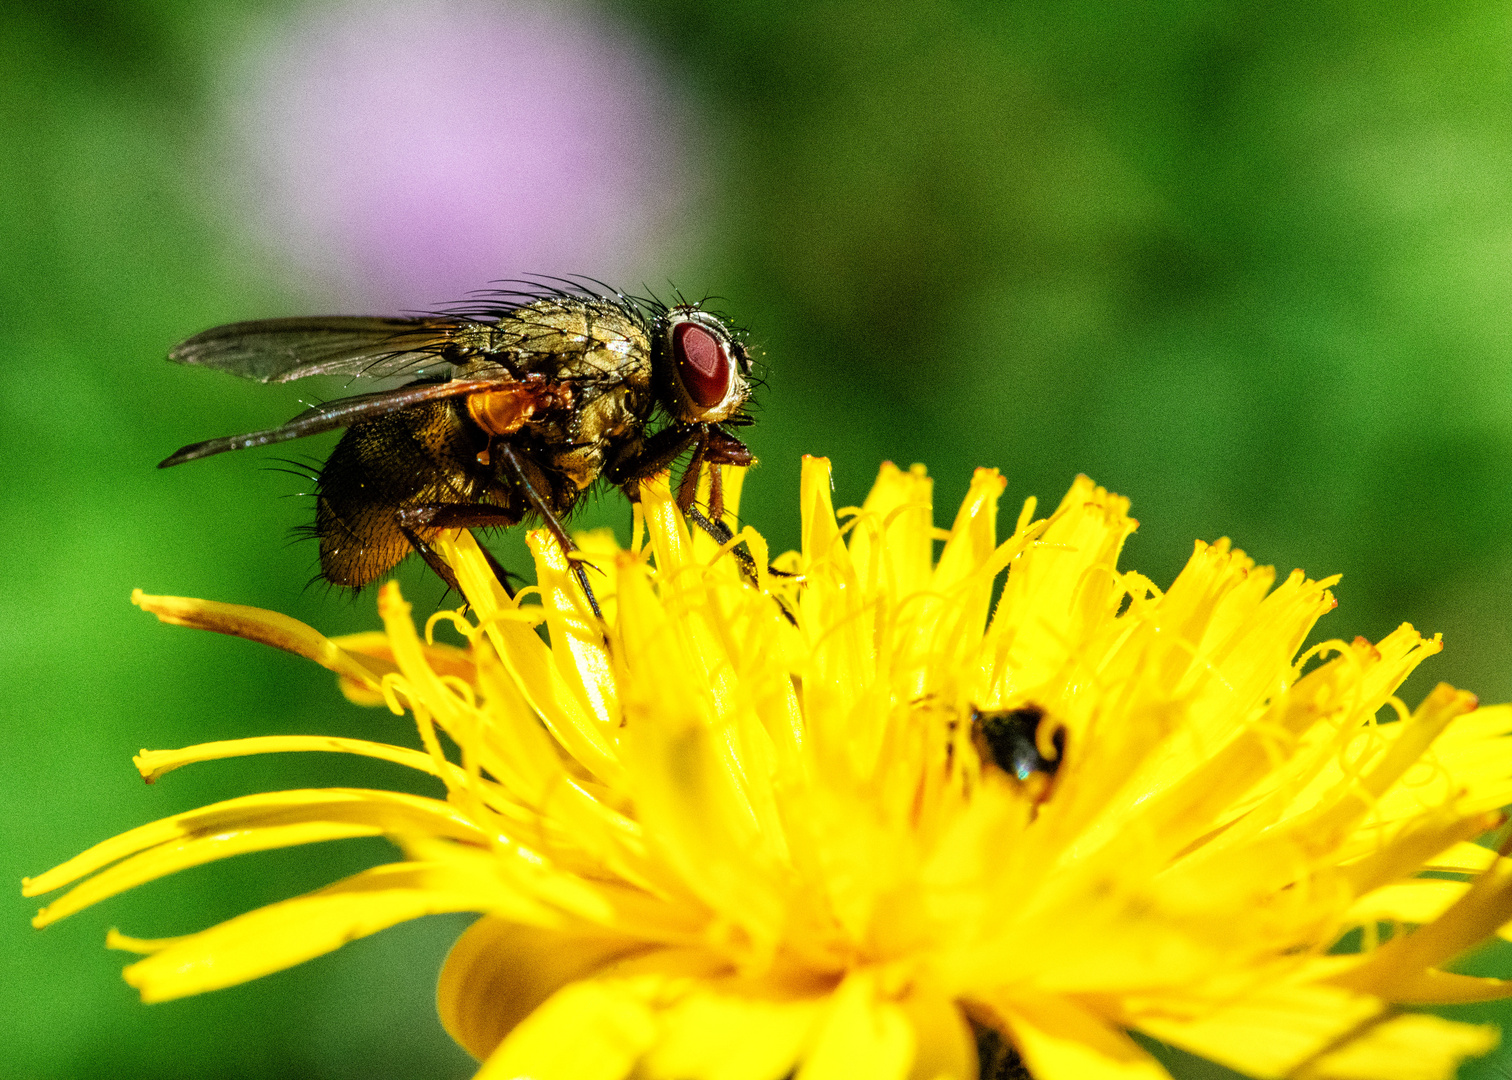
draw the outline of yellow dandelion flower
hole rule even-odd
[[[1334,606],[1328,581],[1276,576],[1224,542],[1202,544],[1167,591],[1115,564],[1134,523],[1123,500],[1080,478],[1054,513],[1037,520],[1031,499],[1006,540],[998,540],[999,475],[979,470],[949,532],[935,529],[926,474],[886,466],[862,508],[833,512],[827,461],[808,459],[802,481],[802,550],[771,575],[764,540],[744,531],[760,580],[748,584],[730,554],[687,530],[663,482],[646,485],[630,551],[590,537],[604,621],[593,619],[555,543],[532,536],[540,586],[508,598],[468,533],[442,539],[470,608],[434,616],[422,636],[393,583],[378,596],[385,632],[331,640],[281,615],[201,601],[136,595],[160,619],[262,639],[328,666],[351,698],[414,714],[424,750],[325,737],[246,739],[140,756],[145,777],[208,758],[277,751],[335,751],[380,757],[434,775],[444,798],[350,789],[287,791],[235,799],[129,831],[26,883],[29,895],[74,885],[36,917],[39,927],[144,881],[232,854],[356,835],[388,835],[405,858],[179,939],[112,942],[147,954],[124,974],[149,1002],[231,985],[290,965],[402,920],[445,910],[483,913],[457,942],[441,974],[438,1006],[447,1029],[496,1077],[742,1080],[973,1077],[1025,1068],[1039,1080],[1151,1080],[1168,1075],[1131,1031],[1261,1077],[1439,1079],[1495,1043],[1494,1030],[1404,1011],[1403,1007],[1507,997],[1512,983],[1451,973],[1443,965],[1512,919],[1512,861],[1473,843],[1512,801],[1512,713],[1441,685],[1410,713],[1393,691],[1440,644],[1405,625],[1378,643],[1330,641],[1298,654],[1316,620]],[[471,647],[431,644],[430,627],[446,619]]]

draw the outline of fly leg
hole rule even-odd
[[[679,482],[676,497],[677,506],[686,513],[696,498],[698,476],[706,464],[711,467],[711,513],[716,520],[724,516],[722,478],[712,466],[719,464],[750,465],[755,460],[743,443],[711,424],[695,424],[665,428],[650,438],[633,454],[610,465],[603,474],[609,481],[620,487],[632,502],[638,501],[638,484],[642,479],[668,467],[691,446],[694,453]]]
[[[756,459],[742,441],[710,424],[700,436],[697,449],[679,488],[679,506],[697,526],[722,545],[733,539],[734,533],[724,521],[726,512],[721,465],[750,466]],[[709,474],[708,517],[703,516],[693,504],[698,473],[706,466]],[[748,577],[754,580],[756,566],[749,553],[741,549],[732,549]]]
[[[499,507],[483,504],[423,504],[419,506],[400,508],[396,513],[397,526],[411,546],[447,586],[462,596],[462,590],[453,572],[421,532],[442,528],[467,528],[515,525],[520,517]],[[487,549],[480,547],[501,586],[510,597],[515,596],[508,580],[511,576]]]
[[[722,546],[734,539],[735,533],[724,520],[726,513],[721,465],[748,466],[755,462],[754,456],[742,441],[717,427],[710,425],[701,440],[690,470],[704,467],[708,469],[710,480],[707,517],[690,500],[683,510],[689,520]],[[754,584],[758,581],[757,563],[746,547],[738,545],[730,549],[745,579]],[[796,626],[796,619],[781,597],[774,597],[785,618]],[[768,565],[768,574],[779,577],[795,576]]]
[[[690,506],[686,512],[687,519],[722,547],[735,538],[735,533],[723,519],[708,517],[695,506]],[[730,553],[738,562],[745,577],[754,584],[757,577],[757,565],[753,557],[744,546],[737,546],[730,549]],[[768,566],[768,573],[773,576],[787,578],[797,576],[792,573]]]
[[[693,458],[679,483],[676,499],[679,507],[693,524],[721,546],[734,539],[735,533],[724,521],[726,510],[720,465],[748,466],[756,462],[753,454],[739,439],[713,424],[668,427],[650,438],[636,454],[611,466],[604,474],[610,481],[620,486],[632,503],[638,499],[638,481],[666,467],[691,446],[696,446]],[[754,583],[758,577],[755,560],[742,545],[730,549],[744,577]],[[705,515],[694,503],[699,472],[706,467],[710,472],[709,514]],[[788,573],[768,567],[773,576],[790,577]],[[794,618],[779,599],[785,616],[792,622]]]
[[[706,516],[695,505],[690,505],[685,512],[687,518],[717,544],[722,546],[733,540],[735,536],[734,532],[723,519]],[[753,583],[756,579],[757,568],[754,558],[743,546],[737,546],[730,549],[730,553],[739,564],[743,575]]]
[[[450,590],[455,592],[460,596],[465,596],[455,575],[431,544],[412,528],[400,524],[398,528],[413,550],[420,555],[425,562]]]
[[[707,517],[695,506],[689,506],[685,514],[691,522],[722,547],[736,536],[727,523],[720,518]],[[758,569],[756,561],[744,546],[738,545],[728,549],[740,568],[742,576],[754,586],[758,580]],[[774,594],[772,596],[785,618],[794,626],[798,625],[795,616],[781,597]],[[768,565],[768,575],[787,578],[795,575]]]
[[[699,475],[706,457],[709,443],[707,431],[699,433],[693,444],[693,455],[685,469],[677,489],[676,504],[685,514],[692,510],[696,495]],[[711,495],[711,516],[716,520],[723,518],[722,507],[719,512],[713,509]],[[719,476],[717,468],[711,467],[711,484]]]
[[[716,520],[722,520],[725,512],[722,478],[718,465],[747,466],[754,464],[756,459],[749,449],[741,440],[713,425],[707,429],[701,449],[703,459],[710,471],[710,495],[709,504],[710,516]]]
[[[590,584],[585,567],[580,560],[573,559],[573,554],[577,549],[559,518],[534,485],[514,450],[506,441],[496,445],[495,460],[505,466],[510,477],[518,486],[532,509],[541,516],[544,523],[559,545],[584,593],[595,616],[602,621],[603,615]]]
[[[697,425],[680,425],[663,429],[645,441],[636,452],[609,464],[604,471],[605,479],[619,487],[633,503],[639,500],[638,484],[645,478],[667,468],[702,435]]]

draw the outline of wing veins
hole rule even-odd
[[[427,401],[500,389],[509,383],[496,379],[417,384],[393,390],[344,398],[310,408],[279,427],[240,435],[223,437],[185,446],[158,464],[160,469],[225,452],[279,443],[349,426],[355,423]]]
[[[487,339],[494,325],[458,316],[417,318],[330,316],[249,321],[212,328],[182,342],[169,352],[171,362],[216,368],[262,382],[285,382],[316,375],[393,376],[435,364],[456,364],[447,354],[449,347],[460,347],[465,352],[486,351]]]

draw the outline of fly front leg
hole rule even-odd
[[[637,485],[640,480],[668,466],[691,446],[695,448],[693,456],[678,486],[676,503],[690,521],[722,546],[734,538],[734,533],[724,522],[726,511],[720,465],[747,466],[755,463],[755,457],[739,439],[713,424],[699,424],[666,428],[645,442],[639,451],[606,469],[606,476],[623,489],[632,502],[638,499]],[[709,515],[705,516],[694,504],[699,473],[706,467],[710,476]],[[755,564],[748,552],[738,548],[733,550],[743,569],[754,579]]]
[[[632,502],[639,502],[639,481],[667,468],[701,436],[701,427],[697,425],[676,425],[662,430],[644,441],[635,451],[609,464],[604,471],[605,478],[623,491]]]
[[[690,521],[719,545],[723,546],[734,539],[735,534],[725,521],[706,516],[695,506],[690,506],[685,513]],[[731,548],[731,553],[747,572],[747,576],[754,578],[756,566],[752,556],[742,547]]]
[[[631,501],[638,501],[637,485],[641,479],[667,467],[691,446],[696,446],[694,456],[678,486],[677,503],[690,522],[722,547],[735,538],[735,533],[724,520],[726,514],[721,465],[748,466],[755,463],[755,457],[742,441],[714,424],[680,426],[664,429],[646,442],[638,452],[606,469],[606,477],[621,487]],[[753,584],[757,579],[757,563],[745,546],[738,545],[729,549],[744,577]],[[705,515],[694,503],[698,474],[706,467],[710,476],[709,514]],[[781,577],[792,577],[788,573],[769,567],[769,574]],[[794,618],[779,598],[778,604],[790,622]]]
[[[691,502],[683,509],[689,520],[722,547],[735,539],[735,533],[724,519],[726,515],[721,466],[725,465],[745,467],[755,463],[755,457],[742,441],[717,426],[709,425],[701,439],[695,463],[709,470],[710,482],[707,517]],[[757,563],[748,549],[741,544],[729,548],[744,578],[753,584],[759,580]],[[796,620],[781,597],[774,597],[784,616],[796,626]],[[779,577],[795,576],[768,565],[769,575]]]
[[[756,459],[741,441],[713,424],[690,424],[666,428],[650,438],[635,452],[605,469],[605,477],[621,488],[632,502],[638,500],[637,484],[646,477],[667,468],[691,446],[695,451],[678,485],[675,499],[680,510],[687,512],[694,502],[700,473],[707,467],[710,474],[710,517],[721,520],[725,514],[722,479],[716,465],[750,466]]]
[[[702,531],[722,547],[735,539],[735,534],[724,520],[707,517],[695,506],[690,506],[685,515]],[[742,577],[755,586],[759,580],[757,563],[746,547],[742,544],[731,547],[728,551],[738,564]],[[797,620],[782,597],[771,594],[783,615],[792,625],[797,626]],[[766,570],[770,576],[788,578],[797,576],[769,565]]]
[[[700,446],[701,454],[710,471],[709,515],[712,520],[722,522],[725,516],[725,507],[722,476],[719,466],[724,465],[746,467],[755,463],[756,459],[749,449],[741,440],[717,427],[712,425],[707,429]]]
[[[697,491],[698,480],[706,455],[708,440],[707,432],[701,432],[694,441],[692,457],[685,469],[677,490],[676,503],[679,509],[686,514],[692,510]],[[711,484],[719,473],[716,468],[711,470]],[[717,519],[724,517],[721,512],[712,514]]]
[[[687,518],[721,547],[735,539],[735,533],[723,519],[706,516],[695,506],[690,506],[686,511]],[[743,544],[730,548],[730,554],[737,561],[745,578],[754,584],[757,580],[757,563]],[[792,576],[769,566],[769,573],[782,577]]]

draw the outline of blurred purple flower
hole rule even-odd
[[[356,309],[401,310],[435,307],[495,279],[525,274],[588,273],[616,283],[626,274],[658,276],[654,263],[674,240],[691,201],[679,111],[648,53],[629,33],[582,5],[520,0],[372,0],[312,4],[275,24],[250,47],[231,90],[225,136],[250,225],[280,260],[331,303]]]

